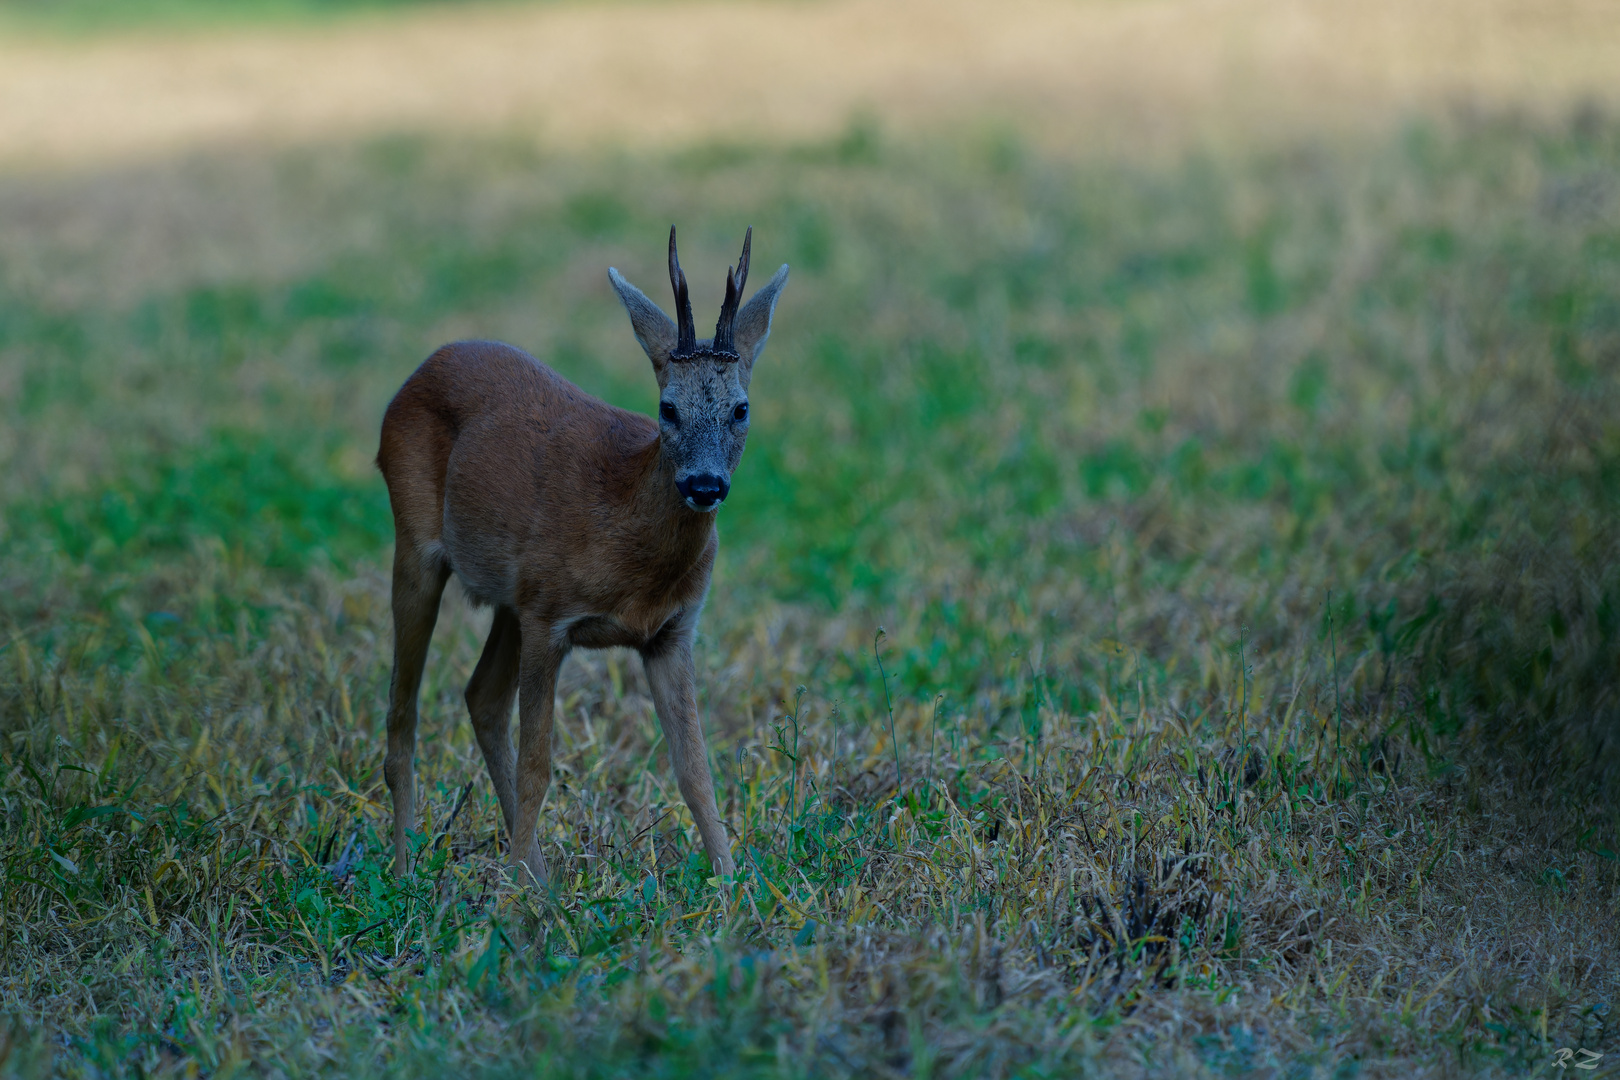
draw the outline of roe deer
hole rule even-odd
[[[751,370],[770,333],[773,311],[789,274],[786,264],[740,309],[750,256],[751,227],[735,270],[728,270],[725,298],[713,339],[698,340],[672,226],[668,257],[679,325],[611,267],[608,273],[661,387],[659,421],[613,407],[583,392],[527,353],[503,343],[462,342],[441,347],[410,376],[385,411],[378,457],[397,527],[392,592],[395,638],[384,773],[393,797],[395,872],[407,870],[406,832],[414,823],[414,757],[419,687],[443,589],[453,572],[474,602],[495,608],[489,637],[464,695],[510,840],[509,864],[545,876],[535,829],[550,779],[554,691],[559,666],[571,648],[631,647],[639,651],[682,796],[690,809],[715,871],[725,878],[735,873],[727,833],[719,818],[696,701],[692,643],[717,551],[714,511],[726,497],[746,440]],[[514,695],[519,705],[517,754],[509,736]]]

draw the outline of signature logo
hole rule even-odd
[[[1584,1049],[1572,1050],[1568,1048],[1559,1048],[1556,1052],[1551,1066],[1561,1069],[1567,1069],[1572,1062],[1575,1069],[1590,1070],[1595,1070],[1604,1055],[1596,1052]],[[1577,1054],[1581,1056],[1581,1060],[1574,1060]]]

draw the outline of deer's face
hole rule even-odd
[[[786,264],[745,304],[740,303],[749,266],[752,229],[747,232],[737,267],[727,271],[725,297],[713,339],[697,341],[687,283],[677,257],[674,227],[670,228],[669,269],[679,321],[673,321],[643,293],[610,267],[609,278],[629,314],[634,333],[653,365],[661,390],[659,414],[661,452],[674,469],[677,489],[688,507],[699,512],[714,512],[729,493],[730,478],[742,455],[749,422],[748,390],[753,367],[770,334],[773,312],[789,273]]]
[[[669,377],[662,389],[659,411],[662,453],[674,468],[676,486],[688,507],[701,512],[714,512],[729,493],[731,476],[742,455],[749,425],[749,406],[738,363],[701,358],[669,365]]]

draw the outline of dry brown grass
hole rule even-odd
[[[1509,119],[1422,124],[1360,150],[1323,140],[1149,167],[1050,156],[999,126],[929,143],[858,124],[825,141],[639,154],[536,151],[533,139],[391,139],[10,178],[0,184],[0,874],[0,1075],[1032,1076],[1101,1073],[1429,1076],[1539,1072],[1559,1045],[1620,1056],[1612,1007],[1620,987],[1614,669],[1620,653],[1620,311],[1620,127],[1589,109],[1551,124]],[[661,227],[678,217],[699,266],[725,257],[743,214],[796,271],[755,395],[756,428],[734,498],[699,660],[721,799],[751,874],[731,895],[706,881],[631,657],[577,656],[566,668],[547,853],[569,873],[553,896],[514,886],[498,866],[497,812],[460,701],[486,618],[451,599],[425,689],[421,862],[403,883],[384,872],[380,728],[387,670],[386,519],[368,460],[381,403],[419,357],[444,338],[477,332],[519,340],[616,401],[645,407],[649,379],[601,277],[609,262],[651,279]],[[507,18],[623,18],[581,11]]]
[[[312,27],[63,41],[0,39],[0,162],[37,164],[144,158],[207,145],[282,143],[393,131],[523,131],[560,147],[610,143],[674,147],[694,141],[824,138],[861,110],[892,126],[955,127],[996,117],[1067,150],[1173,154],[1209,138],[1277,143],[1306,132],[1378,129],[1392,118],[1459,101],[1557,110],[1580,98],[1613,102],[1620,89],[1620,5],[1611,0],[1369,0],[1348,5],[1295,0],[881,0],[834,0],[810,3],[640,3],[444,9]]]

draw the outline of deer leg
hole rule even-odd
[[[509,608],[497,607],[485,648],[466,689],[465,697],[475,734],[484,756],[492,784],[500,804],[509,841],[513,838],[517,805],[514,778],[514,756],[510,733],[511,712],[518,685],[521,631],[516,614]]]
[[[521,626],[519,685],[519,727],[515,783],[515,809],[509,867],[523,866],[537,881],[545,881],[547,873],[537,840],[536,832],[539,813],[550,783],[555,686],[558,670],[567,650],[565,645],[552,640],[552,625],[542,620],[524,620]]]
[[[667,742],[679,789],[696,823],[715,872],[724,879],[736,874],[728,837],[718,811],[707,754],[706,742],[695,701],[695,672],[691,649],[691,630],[660,637],[641,654],[660,724]]]
[[[392,587],[392,605],[395,627],[394,658],[387,723],[387,749],[384,762],[384,775],[393,798],[395,873],[402,876],[408,870],[407,833],[414,824],[414,755],[418,717],[418,696],[427,653],[449,571],[442,561],[424,561],[405,544],[397,545]]]

